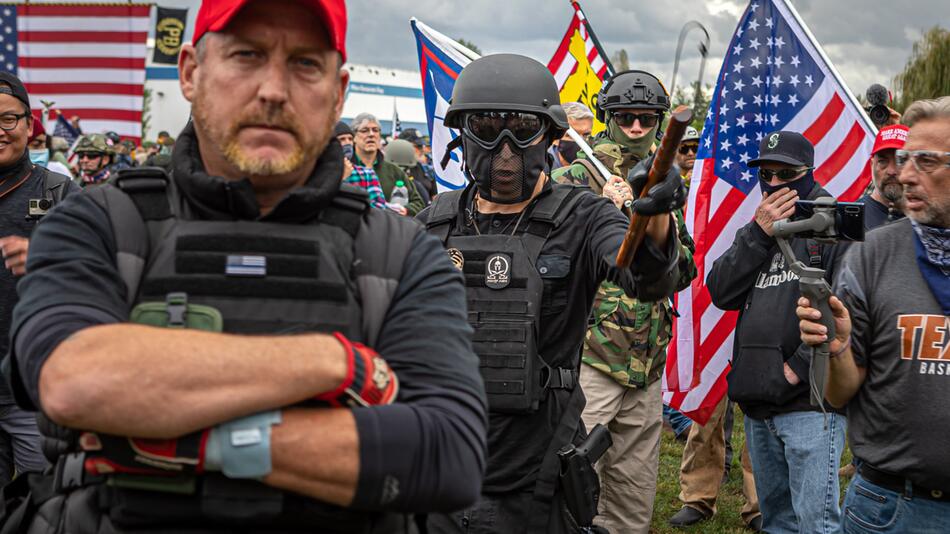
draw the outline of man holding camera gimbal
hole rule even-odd
[[[837,531],[840,516],[837,472],[844,441],[845,418],[839,413],[822,414],[810,403],[808,374],[811,348],[801,343],[793,311],[799,294],[798,276],[794,274],[780,251],[773,232],[773,222],[793,216],[797,200],[831,196],[814,180],[814,147],[802,134],[782,130],[763,137],[758,158],[749,162],[748,167],[759,167],[759,184],[764,195],[753,220],[738,231],[731,247],[715,262],[706,280],[713,303],[722,310],[739,310],[731,372],[728,376],[729,399],[738,402],[745,415],[745,428],[762,518],[762,530],[772,533],[828,533]],[[791,239],[790,244],[797,258],[807,265],[824,269],[830,281],[843,249],[842,245],[820,245],[810,239]]]
[[[950,532],[950,465],[946,460],[946,442],[950,434],[950,420],[944,415],[950,399],[948,359],[950,355],[950,95],[937,99],[914,102],[905,112],[903,121],[910,127],[905,146],[896,153],[907,217],[868,234],[866,241],[849,252],[835,280],[835,296],[830,299],[836,333],[830,341],[830,368],[825,396],[832,406],[848,406],[849,440],[859,469],[844,498],[844,532]],[[828,341],[825,327],[819,324],[820,313],[803,297],[798,310],[802,341],[814,345]]]

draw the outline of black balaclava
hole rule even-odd
[[[813,171],[810,170],[800,178],[790,182],[784,182],[774,186],[769,184],[760,177],[759,180],[761,189],[763,193],[770,194],[778,190],[786,187],[797,192],[799,199],[807,199],[809,194],[814,187],[815,181]]]
[[[580,150],[580,147],[574,140],[562,139],[558,142],[557,149],[558,152],[569,165],[577,159],[577,155]]]
[[[468,174],[470,179],[475,182],[481,198],[487,201],[503,204],[514,204],[528,200],[533,193],[541,174],[545,170],[547,150],[551,143],[550,134],[546,133],[541,141],[524,149],[520,149],[508,139],[504,139],[494,149],[488,150],[483,148],[463,134],[463,151]]]

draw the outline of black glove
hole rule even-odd
[[[627,180],[631,186],[635,199],[632,205],[633,212],[643,215],[655,215],[672,212],[680,208],[685,204],[687,197],[687,191],[684,183],[680,175],[680,170],[677,165],[673,164],[662,181],[650,189],[645,197],[639,198],[642,190],[647,181],[649,171],[655,157],[651,155],[648,159],[642,160],[628,173]]]

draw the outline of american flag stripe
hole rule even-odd
[[[815,146],[815,179],[840,200],[854,200],[862,193],[870,178],[869,153],[875,136],[865,116],[786,0],[751,1],[727,50],[702,137],[702,146],[694,168],[686,225],[696,243],[697,279],[676,298],[682,315],[677,322],[664,377],[664,401],[703,424],[727,389],[726,381],[733,350],[733,338],[738,312],[720,310],[713,305],[705,280],[715,260],[730,247],[737,231],[751,220],[761,199],[755,174],[744,164],[756,156],[759,142],[766,133],[781,129],[802,132]]]
[[[607,62],[600,54],[588,33],[584,21],[583,14],[574,3],[575,12],[560,44],[548,65],[549,70],[553,73],[559,89],[563,89],[564,85],[569,77],[575,72],[578,62],[569,53],[570,40],[575,31],[579,31],[581,37],[584,41],[587,58],[599,78],[603,79],[607,71]]]
[[[137,140],[141,137],[141,116],[149,24],[150,5],[138,4],[85,5],[81,4],[26,4],[14,6],[0,6],[0,66],[20,76],[30,94],[32,108],[42,109],[41,101],[51,101],[55,110],[68,117],[79,115],[84,133],[114,131],[125,137]]]

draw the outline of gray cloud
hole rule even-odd
[[[348,50],[352,62],[415,70],[419,66],[408,18],[414,16],[448,36],[472,41],[486,53],[511,52],[525,54],[547,64],[566,28],[573,12],[567,0],[349,0],[350,26]],[[935,24],[950,29],[950,14],[945,0],[909,0],[901,3],[863,0],[794,0],[795,6],[846,82],[859,95],[872,83],[890,83],[906,62],[915,39]],[[705,82],[712,85],[719,70],[726,46],[747,3],[734,0],[680,0],[676,2],[623,2],[615,0],[583,0],[582,5],[598,36],[610,54],[621,48],[626,49],[634,67],[653,71],[666,81],[672,74],[673,58],[680,29],[687,20],[697,20],[707,28],[711,37],[710,55],[706,68]],[[699,59],[696,47],[699,32],[691,33],[684,51],[677,82],[683,86],[698,75]]]

